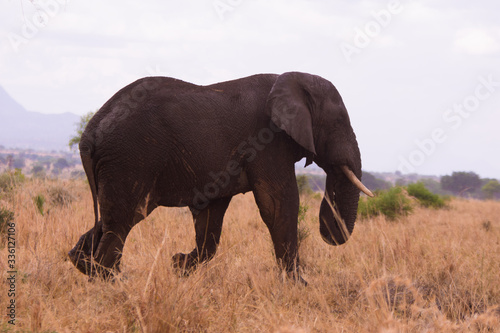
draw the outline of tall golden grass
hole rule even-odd
[[[125,246],[121,273],[116,282],[90,281],[68,261],[67,252],[94,223],[90,191],[83,181],[38,181],[28,182],[0,200],[0,205],[15,212],[17,247],[16,326],[8,325],[6,316],[7,284],[4,278],[0,285],[1,331],[64,332],[500,332],[500,202],[453,200],[447,210],[417,209],[413,215],[394,221],[388,221],[383,217],[358,221],[351,239],[344,246],[332,247],[322,242],[318,229],[319,198],[313,196],[301,199],[309,208],[301,227],[310,230],[309,236],[301,242],[300,253],[304,278],[310,283],[307,287],[282,278],[274,260],[272,243],[251,194],[240,195],[234,198],[226,215],[219,250],[214,259],[187,278],[177,276],[171,265],[171,256],[178,252],[189,252],[194,246],[194,232],[190,213],[185,209],[160,208],[133,229]],[[39,193],[47,198],[44,216],[40,214],[32,200]],[[0,270],[5,277],[7,251],[4,247],[1,251]],[[65,200],[51,200],[55,193],[72,194]]]

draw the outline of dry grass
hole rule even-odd
[[[500,332],[500,202],[453,200],[448,210],[417,209],[413,215],[397,221],[388,221],[382,217],[357,222],[354,234],[347,244],[340,247],[331,247],[322,241],[318,231],[319,199],[311,197],[305,200],[310,207],[303,223],[311,230],[310,236],[302,241],[300,252],[305,277],[310,285],[306,287],[281,278],[274,261],[271,240],[250,194],[235,197],[227,213],[219,251],[215,258],[187,278],[178,278],[171,266],[171,255],[189,251],[194,247],[194,232],[190,215],[185,209],[160,208],[133,229],[124,250],[123,275],[116,283],[91,282],[73,267],[66,254],[82,234],[92,226],[93,217],[90,192],[83,182],[47,182],[37,181],[26,183],[12,194],[0,200],[0,205],[15,212],[17,227],[17,319],[15,328],[7,324],[3,309],[0,323],[0,331],[67,332],[369,332]],[[48,199],[44,216],[40,215],[31,199],[41,193]],[[54,188],[67,199],[63,205],[49,199]],[[7,284],[2,278],[0,297],[1,308],[5,309]],[[1,250],[0,271],[6,272],[6,248]]]

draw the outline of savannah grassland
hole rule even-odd
[[[300,249],[304,278],[310,283],[307,287],[282,278],[274,260],[271,239],[250,193],[234,197],[226,215],[219,251],[213,260],[188,277],[179,277],[171,267],[171,256],[178,252],[189,252],[194,246],[194,233],[191,216],[186,209],[160,208],[133,229],[126,242],[120,279],[113,283],[98,280],[91,282],[72,266],[66,255],[82,234],[93,226],[93,213],[90,192],[84,181],[56,181],[29,180],[0,198],[0,207],[15,212],[16,234],[16,326],[8,324],[6,314],[8,284],[3,277],[0,285],[0,332],[51,332],[500,332],[500,202],[452,199],[447,210],[417,208],[412,215],[392,221],[379,217],[357,221],[352,238],[344,246],[332,247],[322,241],[318,229],[319,197],[314,195],[301,199],[309,208],[300,226],[303,238]],[[7,270],[7,250],[3,242],[0,248],[0,272],[5,277]],[[32,199],[40,194],[46,198],[42,216]]]

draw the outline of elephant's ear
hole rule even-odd
[[[283,130],[296,142],[312,154],[316,155],[316,151],[314,143],[311,112],[312,104],[311,96],[307,90],[308,84],[304,81],[312,80],[312,75],[302,73],[291,72],[282,74],[278,77],[268,96],[266,109],[274,124]]]

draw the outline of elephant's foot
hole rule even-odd
[[[172,258],[173,264],[174,269],[182,276],[187,276],[191,274],[196,268],[199,262],[198,254],[196,250],[193,250],[190,254],[179,253],[175,254]]]
[[[81,272],[87,275],[92,275],[93,267],[91,258],[93,253],[95,252],[102,236],[102,224],[100,220],[96,225],[80,237],[76,245],[68,253],[69,258],[76,268]]]
[[[89,276],[91,282],[95,276],[104,280],[113,280],[114,278],[115,272],[119,272],[119,266],[117,265],[113,268],[108,268],[98,264],[91,257],[90,253],[87,253],[76,247],[67,253],[71,261],[78,270],[84,274]]]
[[[92,269],[92,259],[91,261],[93,251],[96,247],[94,240],[94,229],[88,230],[88,232],[81,236],[74,248],[69,251],[68,255],[71,261],[78,270],[83,273],[87,275],[91,275]]]
[[[71,261],[76,268],[81,272],[87,275],[90,275],[91,270],[92,272],[91,265],[91,256],[88,254],[82,249],[78,245],[68,252],[68,255]]]
[[[288,279],[292,280],[296,283],[303,284],[301,285],[307,286],[308,282],[301,277],[300,271],[301,271],[298,259],[297,257],[296,259],[287,261],[286,264],[283,260],[278,260],[278,265],[281,269],[282,274],[281,275],[283,280]]]
[[[94,232],[92,228],[85,234],[81,236],[75,247],[68,252],[68,255],[71,261],[79,271],[91,277],[99,277],[106,280],[113,279],[114,271],[119,271],[119,263],[115,264],[113,268],[103,266],[97,263],[92,257],[92,255],[96,248],[102,234],[101,232],[97,234],[98,238],[94,241]]]
[[[297,269],[297,271],[290,271],[286,272],[286,274],[287,278],[292,280],[297,283],[301,284],[305,286],[308,286],[308,282],[302,278],[300,274]]]

